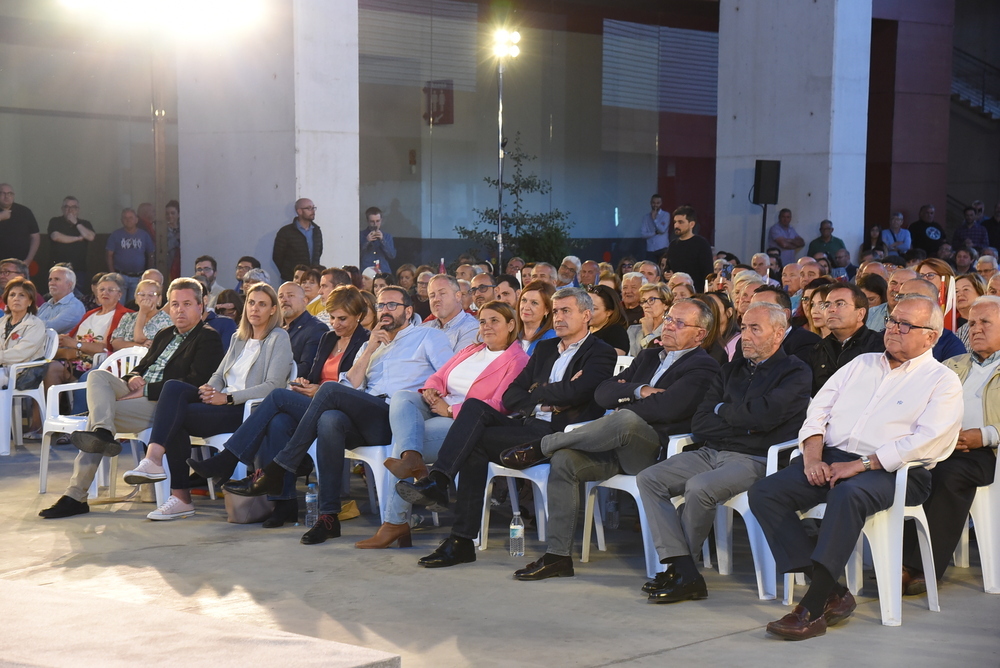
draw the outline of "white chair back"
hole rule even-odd
[[[622,355],[617,357],[617,362],[615,368],[614,374],[617,375],[623,371],[630,366],[634,358],[628,355]]]
[[[48,328],[46,330],[46,343],[44,355],[46,360],[51,361],[54,357],[58,349],[59,339],[59,334],[54,329]]]

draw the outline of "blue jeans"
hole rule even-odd
[[[327,382],[322,384],[310,403],[287,444],[272,460],[288,472],[294,472],[307,453],[313,441],[317,441],[317,475],[319,482],[319,513],[324,514],[338,514],[341,509],[340,495],[343,474],[345,449],[366,445],[385,445],[391,442],[392,434],[389,422],[389,406],[383,399],[335,382]]]
[[[135,292],[142,277],[134,277],[122,275],[125,285],[120,300],[123,305],[133,301]]]
[[[432,412],[420,393],[411,391],[400,391],[393,394],[389,409],[389,420],[393,438],[392,457],[399,458],[404,451],[421,452],[425,461],[433,462],[454,420],[450,418],[439,416]],[[382,521],[397,524],[406,523],[411,504],[404,501],[395,491],[395,485],[390,485],[386,492],[388,496]]]

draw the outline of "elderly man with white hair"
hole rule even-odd
[[[943,329],[943,315],[935,300],[915,293],[901,298],[889,317],[884,339],[887,352],[862,354],[836,372],[811,401],[798,438],[803,456],[792,460],[786,468],[755,483],[749,490],[749,504],[767,539],[780,573],[805,572],[812,582],[801,602],[788,615],[767,625],[767,632],[784,639],[803,640],[826,634],[826,628],[849,617],[857,603],[839,581],[868,516],[891,507],[897,470],[910,463],[920,466],[909,471],[906,505],[922,503],[932,491],[930,467],[953,452],[965,412],[962,385],[957,374],[934,359],[932,350]],[[826,503],[825,515],[817,539],[808,535],[796,512]]]
[[[639,302],[640,298],[640,288],[648,283],[647,279],[639,272],[629,272],[624,274],[621,287],[622,303],[626,313],[627,325],[632,325],[639,324],[644,315],[642,307]]]
[[[570,255],[564,257],[557,271],[557,288],[566,287],[579,287],[579,273],[581,269],[582,263],[578,257]]]
[[[770,263],[771,257],[766,253],[755,253],[751,259],[751,265],[754,271],[765,280],[766,284],[774,286],[778,286],[779,282],[769,276]]]
[[[998,272],[998,263],[997,258],[989,255],[981,255],[977,261],[975,267],[976,272],[980,274],[987,282]]]
[[[85,305],[74,295],[74,289],[76,285],[76,273],[68,267],[58,265],[50,268],[48,284],[50,299],[38,308],[38,317],[45,322],[46,328],[54,329],[59,335],[66,334],[81,321],[86,312]]]

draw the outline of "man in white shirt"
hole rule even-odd
[[[896,470],[911,462],[930,466],[952,453],[962,424],[963,400],[961,383],[956,374],[933,359],[932,350],[943,328],[943,315],[934,300],[918,294],[900,298],[885,331],[886,353],[863,353],[833,375],[813,399],[799,435],[802,457],[794,459],[786,468],[757,482],[749,491],[749,504],[764,532],[780,573],[804,572],[812,579],[807,593],[791,613],[767,626],[768,633],[787,639],[800,640],[824,635],[827,627],[848,618],[856,605],[850,593],[838,582],[868,516],[890,507],[893,499]],[[930,471],[925,467],[910,470],[906,504],[922,503],[930,493]],[[808,536],[796,512],[826,502],[827,508],[816,543]]]
[[[421,326],[435,328],[441,330],[446,334],[454,352],[458,352],[474,342],[479,329],[478,320],[463,309],[461,287],[457,279],[445,274],[438,274],[431,278],[427,287],[428,298],[433,319],[424,322]]]
[[[962,383],[965,411],[955,452],[931,471],[931,496],[923,503],[931,537],[936,579],[942,579],[963,531],[978,487],[991,484],[995,480],[997,461],[997,447],[1000,442],[1000,312],[1000,296],[984,296],[978,298],[970,309],[969,322],[971,353],[946,360],[943,365],[956,372]],[[923,593],[926,589],[915,528],[911,522],[904,526],[903,559],[904,569],[903,590],[908,596]]]

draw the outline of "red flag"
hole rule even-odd
[[[945,329],[954,332],[958,329],[957,322],[957,315],[955,285],[955,277],[943,277],[939,287],[939,305],[941,306],[944,316],[944,325]]]

